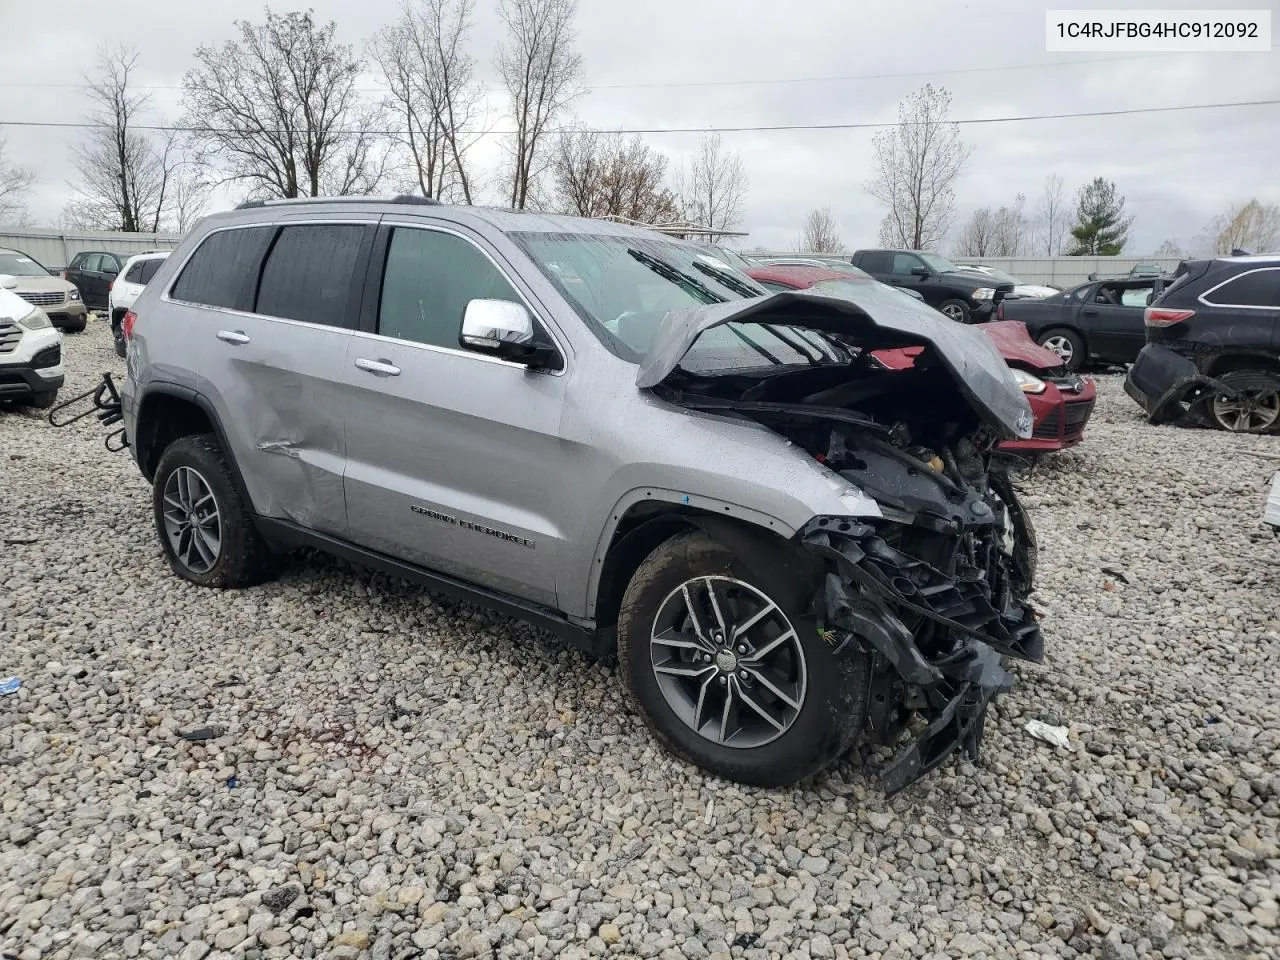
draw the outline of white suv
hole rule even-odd
[[[130,257],[125,263],[120,273],[110,286],[108,296],[108,308],[117,355],[124,358],[126,349],[122,326],[124,316],[163,262],[169,255],[169,251],[152,251]]]
[[[32,305],[10,289],[17,284],[10,278],[5,278],[5,282],[0,283],[0,400],[17,400],[44,409],[52,407],[65,378],[61,356],[62,336],[53,326],[48,316],[40,307]]]

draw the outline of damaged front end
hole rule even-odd
[[[812,610],[820,630],[836,652],[864,658],[870,680],[861,730],[867,741],[892,746],[911,734],[881,775],[884,790],[892,795],[931,771],[960,748],[976,758],[990,699],[1012,686],[1005,658],[1043,661],[1043,637],[1027,598],[1033,588],[1038,546],[1031,523],[994,455],[1000,440],[1023,435],[1025,402],[996,351],[950,331],[959,326],[940,319],[936,338],[929,317],[886,317],[877,304],[822,303],[823,298],[782,295],[754,305],[753,322],[764,324],[784,316],[789,327],[820,332],[849,351],[847,362],[773,372],[693,372],[668,361],[654,392],[687,408],[752,419],[785,437],[878,504],[880,517],[817,516],[796,535],[799,545],[822,561],[823,578],[815,587]],[[905,345],[925,347],[911,370],[887,371],[869,357],[872,350]]]

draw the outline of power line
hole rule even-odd
[[[960,119],[947,121],[961,126],[1065,119],[1094,118],[1280,105],[1280,99],[1122,109],[1098,111]],[[879,129],[902,126],[903,120],[865,123],[786,124],[706,127],[683,127],[604,129],[581,129],[576,132],[607,135],[772,132]],[[150,125],[138,124],[131,129],[159,132],[236,134],[232,129],[197,126],[156,124]],[[22,121],[0,120],[0,126],[46,128],[92,129],[102,126],[83,122],[61,121]],[[334,132],[345,134],[365,133],[380,136],[397,136],[403,132],[398,130],[347,130]],[[513,135],[516,131],[504,130],[481,131],[477,136]],[[278,134],[282,131],[254,131],[258,133]]]
[[[901,72],[825,76],[724,80],[679,81],[644,83],[594,84],[585,88],[588,93],[598,90],[655,89],[698,87],[775,85],[891,79],[922,76],[957,75],[1026,70],[1051,69],[1081,65],[1152,59],[1168,54],[1140,54],[1138,55],[1063,60],[1047,63],[1032,63],[937,70],[933,69]],[[32,81],[0,81],[0,87],[40,89],[89,89],[92,85],[85,83]],[[131,89],[144,90],[183,90],[181,84],[130,84]],[[386,87],[356,87],[357,91],[365,93],[387,93]],[[490,93],[503,93],[505,88],[487,87],[483,91]]]

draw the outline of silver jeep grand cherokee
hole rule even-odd
[[[128,376],[121,396],[132,453],[152,488],[160,542],[176,574],[207,587],[243,587],[269,578],[277,554],[302,544],[320,548],[535,622],[600,656],[616,653],[631,694],[656,736],[675,754],[727,778],[764,786],[790,784],[825,768],[858,742],[904,743],[880,775],[886,791],[900,790],[962,747],[975,756],[989,699],[1010,686],[1005,658],[1042,659],[1042,636],[1028,603],[1036,557],[1033,531],[1007,479],[990,464],[996,442],[1030,433],[1030,410],[1013,376],[984,336],[871,281],[851,283],[844,296],[768,292],[700,248],[614,223],[395,199],[256,203],[202,220],[158,272],[126,318]],[[885,370],[872,350],[924,347],[911,370]]]

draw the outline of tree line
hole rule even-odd
[[[487,195],[512,208],[619,217],[648,224],[683,219],[726,230],[740,222],[748,184],[743,160],[714,136],[704,138],[690,162],[678,165],[638,138],[586,130],[569,112],[583,90],[583,64],[575,48],[576,0],[495,0],[504,36],[491,56],[513,132],[502,136],[503,160],[496,172],[479,169],[473,147],[493,131],[470,37],[476,0],[403,0],[396,19],[369,38],[362,53],[337,39],[335,22],[318,22],[310,11],[273,12],[269,7],[261,21],[237,20],[232,40],[197,47],[182,83],[181,114],[165,123],[143,122],[152,100],[136,83],[139,54],[127,46],[104,47],[86,81],[89,131],[72,150],[77,177],[63,219],[72,226],[127,231],[186,230],[204,211],[215,186],[234,185],[254,199],[406,192],[451,202],[472,203]],[[22,220],[35,172],[6,162],[0,140],[0,220]],[[357,82],[371,72],[384,83],[385,93],[375,99],[362,96]]]

